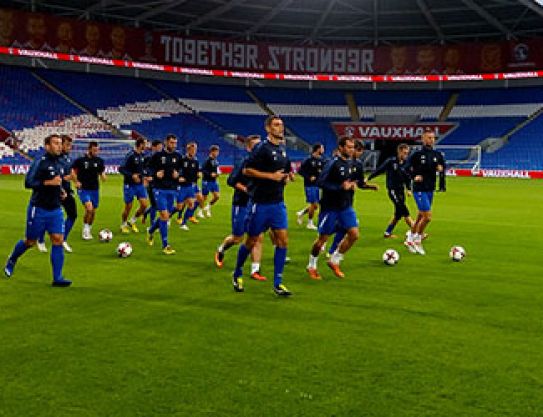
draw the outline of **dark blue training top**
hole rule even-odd
[[[411,189],[410,178],[404,169],[407,164],[402,161],[400,161],[398,157],[390,157],[383,162],[368,178],[368,181],[386,172],[386,185],[389,190],[403,190],[404,188]]]
[[[445,172],[446,166],[443,154],[430,147],[425,147],[413,153],[406,164],[405,170],[408,172],[413,182],[413,191],[418,192],[430,192],[435,190],[436,186],[436,174],[438,165],[442,165],[444,171],[439,174],[440,177],[439,186],[440,191],[445,191]],[[418,175],[422,175],[422,181],[417,183],[414,179]]]
[[[232,206],[240,206],[244,207],[247,206],[249,199],[249,193],[244,192],[236,188],[235,186],[238,182],[247,187],[251,184],[250,178],[249,178],[243,174],[243,169],[247,160],[250,155],[246,155],[243,159],[239,161],[235,164],[233,169],[227,179],[227,184],[234,189],[232,200]]]
[[[63,175],[65,176],[70,175],[73,163],[73,161],[69,154],[64,153],[60,156],[59,160],[63,165],[65,174]],[[63,176],[62,186],[67,193],[70,194],[72,193],[71,182],[64,179],[64,177]]]
[[[353,180],[353,159],[345,160],[340,157],[335,157],[326,164],[318,180],[318,186],[323,190],[320,202],[321,210],[342,210],[352,206],[354,190],[344,190],[342,187],[343,182],[347,180]]]
[[[199,162],[196,156],[190,158],[186,155],[182,158],[181,171],[181,175],[186,181],[181,183],[181,186],[185,186],[192,185],[196,183],[198,179],[198,174],[200,171],[200,167]]]
[[[62,156],[55,156],[47,153],[41,157],[34,160],[25,178],[25,187],[33,190],[30,202],[31,205],[48,210],[53,210],[60,207],[61,203],[61,196],[62,186],[45,186],[42,182],[52,179],[57,176],[63,176],[67,175],[64,164],[61,160]]]
[[[126,155],[124,160],[119,168],[119,172],[124,176],[124,185],[132,185],[136,184],[133,180],[133,175],[135,174],[139,176],[140,182],[137,184],[141,184],[143,181],[143,177],[145,173],[146,164],[146,160],[143,153],[139,153],[134,150],[130,150]]]
[[[266,139],[258,144],[253,150],[249,156],[246,162],[245,168],[252,168],[262,172],[272,173],[278,171],[282,171],[285,173],[291,173],[291,163],[287,155],[286,150],[284,145],[275,145]],[[250,195],[253,202],[260,204],[270,204],[284,202],[284,188],[287,181],[279,182],[267,179],[251,178],[252,187]]]
[[[219,163],[217,159],[215,158],[208,157],[204,163],[202,167],[203,182],[204,181],[211,182],[215,182],[217,179],[217,177],[214,177],[210,174],[218,174],[219,167]]]
[[[323,157],[315,157],[311,155],[303,161],[300,167],[299,173],[304,179],[304,187],[312,187],[317,186],[317,180],[319,176],[323,169],[326,162]],[[311,180],[312,176],[315,179]]]
[[[161,150],[163,151],[154,153],[151,157],[148,168],[150,173],[153,177],[153,188],[167,190],[176,190],[179,185],[179,180],[173,177],[173,172],[177,171],[180,175],[182,155],[176,151],[170,152],[166,150]],[[164,175],[161,179],[157,177],[157,172],[164,171]]]
[[[76,171],[78,180],[81,184],[81,189],[86,190],[99,190],[99,175],[105,171],[105,167],[104,160],[99,157],[90,157],[86,155],[75,160],[72,167]]]

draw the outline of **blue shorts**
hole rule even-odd
[[[132,184],[134,185],[125,184],[123,188],[124,200],[125,204],[131,203],[135,196],[139,200],[143,199],[147,199],[147,192],[143,184]]]
[[[432,205],[434,192],[414,192],[413,195],[417,205],[419,211],[424,212],[430,211]]]
[[[154,189],[154,194],[156,202],[156,209],[159,211],[167,211],[172,212],[174,208],[175,202],[178,192],[177,190],[161,189]]]
[[[52,210],[48,210],[31,205],[29,205],[27,211],[26,238],[29,240],[36,240],[46,232],[50,234],[64,234],[64,217],[62,209],[60,207]]]
[[[77,191],[80,200],[83,205],[90,201],[95,209],[97,209],[99,205],[99,194],[98,190],[85,190],[81,189]]]
[[[319,215],[318,231],[320,235],[331,235],[340,230],[348,230],[354,227],[358,227],[358,220],[353,207],[348,207],[342,210],[333,210],[323,211],[322,209]]]
[[[232,206],[231,218],[232,228],[232,236],[243,236],[246,232],[247,220],[247,216],[248,208],[245,206]]]
[[[312,186],[310,187],[305,187],[306,202],[312,204],[318,203],[320,199],[320,189],[317,187]]]
[[[265,231],[269,229],[275,230],[286,229],[288,228],[288,224],[287,211],[284,202],[278,202],[280,203],[262,204],[253,203],[247,217],[247,234],[252,237],[258,236]]]
[[[185,185],[187,186],[182,186],[180,187],[178,192],[177,193],[177,203],[182,203],[186,200],[190,198],[190,199],[194,199],[195,197],[195,192],[194,185]]]
[[[219,186],[217,181],[202,181],[202,193],[205,197],[206,196],[210,193],[219,192]]]
[[[194,183],[193,186],[194,193],[195,195],[200,193],[200,189],[197,184],[198,183]]]

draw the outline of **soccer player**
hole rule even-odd
[[[118,171],[123,175],[124,179],[123,193],[125,206],[121,218],[122,218],[121,231],[124,234],[128,234],[131,228],[136,233],[139,231],[136,224],[137,218],[143,215],[147,207],[147,194],[144,183],[145,167],[145,161],[143,153],[146,146],[146,140],[143,138],[138,138],[135,144],[135,148],[128,153]],[[139,207],[133,217],[129,220],[128,219],[133,204],[134,196],[139,200]]]
[[[209,150],[209,154],[207,159],[202,166],[202,194],[203,198],[202,205],[200,209],[201,214],[211,218],[211,207],[220,199],[219,186],[217,180],[219,173],[219,163],[217,159],[220,149],[218,145],[212,145]],[[207,197],[211,192],[212,198],[209,203],[205,204],[207,200]]]
[[[422,240],[425,229],[431,220],[432,214],[431,210],[434,191],[436,187],[436,173],[438,173],[440,178],[439,185],[439,191],[446,192],[445,177],[446,163],[442,154],[433,148],[435,141],[435,132],[428,130],[422,134],[422,141],[423,145],[422,149],[413,153],[406,164],[406,169],[413,181],[413,193],[418,209],[418,216],[413,226],[404,243],[410,252],[425,255],[425,251],[422,245]]]
[[[159,140],[153,140],[150,153],[144,157],[145,175],[145,181],[147,185],[147,192],[149,199],[149,207],[145,211],[142,217],[142,223],[144,224],[147,216],[150,216],[150,224],[154,223],[156,216],[156,202],[153,190],[152,173],[150,172],[149,165],[151,158],[156,152],[161,152],[163,148],[163,143]]]
[[[311,155],[302,162],[299,173],[304,179],[304,183],[306,200],[309,206],[297,212],[297,223],[302,226],[304,214],[308,214],[308,218],[307,229],[314,230],[318,230],[313,221],[315,211],[317,210],[320,197],[320,192],[317,184],[317,180],[324,167],[325,161],[323,157],[324,151],[324,146],[319,143],[313,145]]]
[[[274,257],[274,293],[280,296],[288,296],[292,294],[282,282],[283,273],[287,251],[288,239],[288,226],[287,211],[284,202],[284,187],[289,180],[293,180],[291,165],[284,146],[284,124],[280,117],[273,115],[267,118],[265,124],[267,139],[257,145],[253,150],[246,162],[243,174],[251,178],[251,198],[253,205],[247,219],[247,237],[245,243],[239,247],[236,266],[233,276],[233,286],[235,291],[240,292],[244,291],[242,275],[242,268],[248,256],[264,231],[271,229],[275,237],[276,247]]]
[[[46,230],[50,235],[52,246],[50,256],[53,274],[52,285],[56,287],[65,287],[70,286],[72,282],[64,278],[62,274],[64,259],[63,247],[64,219],[61,207],[61,198],[65,197],[66,192],[62,186],[63,179],[66,175],[64,162],[60,161],[62,152],[62,138],[58,135],[51,135],[44,139],[45,155],[34,161],[25,181],[25,187],[33,190],[27,212],[27,218],[25,240],[19,240],[15,246],[6,263],[4,269],[5,276],[10,278],[13,274],[17,260],[30,248],[35,244],[42,231]]]
[[[307,268],[309,276],[313,279],[321,279],[317,266],[318,258],[322,248],[326,243],[330,235],[342,229],[347,232],[327,264],[338,278],[344,278],[344,274],[340,268],[340,263],[343,259],[344,255],[358,239],[359,235],[358,222],[353,206],[353,197],[357,182],[353,177],[353,157],[355,149],[355,144],[353,138],[343,137],[338,142],[339,155],[328,162],[318,180],[318,184],[322,189],[322,196],[320,202],[321,210],[319,214],[319,234],[312,247]]]
[[[165,255],[172,255],[176,252],[168,243],[168,222],[170,218],[170,214],[173,210],[178,190],[182,156],[176,151],[177,143],[176,135],[170,134],[166,137],[165,144],[165,149],[153,155],[149,163],[149,168],[153,176],[153,189],[159,216],[148,229],[147,234],[147,241],[150,246],[154,245],[154,232],[159,228],[162,241],[162,250]]]
[[[84,222],[82,233],[83,240],[89,240],[93,239],[91,230],[99,204],[99,179],[106,181],[104,160],[98,156],[100,149],[96,141],[89,142],[87,153],[82,157],[75,160],[73,166],[74,179],[79,197],[81,202],[85,207]]]
[[[76,203],[71,186],[72,174],[71,169],[72,165],[72,161],[70,154],[72,147],[72,138],[67,135],[62,135],[62,153],[59,160],[64,166],[64,171],[66,175],[63,176],[62,186],[66,194],[61,200],[61,204],[65,210],[66,216],[64,224],[65,225],[63,247],[66,252],[71,253],[74,251],[73,250],[67,241],[69,234],[73,227],[77,218],[77,212]],[[39,252],[47,252],[47,249],[45,245],[45,231],[44,229],[38,240],[37,245]]]
[[[411,196],[411,181],[409,175],[405,172],[404,167],[410,151],[408,144],[400,144],[397,148],[397,156],[388,158],[367,178],[370,180],[386,172],[386,184],[388,192],[388,196],[394,205],[394,214],[384,233],[384,238],[396,238],[392,233],[397,223],[403,218],[410,229],[413,227],[413,221],[410,216],[405,200],[405,188]]]
[[[186,153],[181,162],[180,186],[177,198],[177,207],[176,209],[179,213],[179,219],[181,219],[180,229],[186,231],[190,230],[187,224],[189,220],[194,223],[199,223],[194,217],[194,212],[196,208],[198,194],[200,194],[197,183],[200,171],[200,166],[197,157],[197,142],[189,142],[186,146]],[[185,209],[184,216],[182,210]]]
[[[231,215],[232,233],[226,237],[218,248],[215,254],[215,263],[217,267],[222,268],[225,254],[228,249],[241,242],[246,231],[246,219],[248,211],[252,206],[249,195],[250,180],[247,176],[243,175],[243,169],[249,155],[240,160],[235,166],[227,180],[228,185],[235,189],[232,200],[232,210]],[[260,235],[251,252],[252,263],[251,266],[251,278],[260,281],[265,281],[266,279],[260,272],[260,265],[262,253],[262,245],[263,235]],[[260,136],[256,135],[252,135],[247,138],[245,144],[248,154],[260,141]]]

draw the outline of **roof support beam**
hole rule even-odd
[[[379,37],[379,23],[378,4],[378,0],[373,0],[373,37],[374,45],[376,46],[378,45]]]
[[[439,40],[444,43],[445,38],[443,33],[441,29],[437,23],[429,9],[428,5],[427,5],[425,0],[417,0],[417,4],[423,14],[430,25],[434,30],[438,36]]]
[[[477,4],[472,0],[462,0],[463,3],[482,17],[490,24],[495,27],[508,37],[508,39],[512,37],[511,31],[500,22],[493,16],[483,8]]]
[[[272,20],[275,16],[287,7],[294,1],[292,0],[282,0],[279,4],[271,9],[270,12],[263,16],[262,18],[246,31],[246,35],[250,35],[258,31],[262,27]]]
[[[310,35],[310,40],[314,40],[317,33],[321,28],[326,19],[332,10],[335,6],[336,2],[336,0],[329,0],[328,4],[323,12],[320,17],[318,21],[314,27]]]
[[[247,0],[232,0],[219,7],[218,7],[211,11],[203,15],[197,19],[186,26],[187,30],[197,26],[225,13],[225,12],[246,1]]]
[[[181,5],[188,0],[178,0],[176,1],[170,1],[166,2],[161,6],[154,8],[135,17],[134,16],[134,20],[139,21],[143,21],[159,14],[165,12]]]
[[[519,2],[536,13],[540,16],[543,17],[543,7],[538,4],[536,4],[536,2],[532,0],[519,0]]]

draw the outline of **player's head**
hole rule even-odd
[[[352,158],[354,153],[355,147],[354,139],[344,136],[339,139],[338,145],[338,149],[339,155],[345,159],[350,159]]]
[[[163,143],[159,140],[153,140],[151,144],[151,151],[154,152],[158,152],[162,151],[163,147]]]
[[[62,153],[62,139],[60,135],[56,134],[51,134],[44,139],[44,147],[47,153],[58,156]]]
[[[312,147],[312,154],[313,156],[318,157],[324,154],[324,146],[320,143],[315,143]]]
[[[220,147],[217,145],[212,145],[209,149],[209,156],[212,158],[217,158],[219,154],[220,150]]]
[[[355,140],[354,147],[354,158],[358,159],[361,157],[365,150],[365,146],[363,141],[358,139],[359,140]]]
[[[246,138],[245,143],[246,150],[249,152],[251,152],[254,147],[259,143],[260,143],[261,139],[260,135],[251,135]]]
[[[266,119],[265,124],[265,129],[267,133],[270,138],[276,141],[284,141],[284,125],[282,120],[279,116],[275,115],[271,115]]]
[[[431,147],[434,145],[436,138],[435,132],[430,129],[428,129],[423,132],[422,137],[422,142],[424,146]]]
[[[173,134],[169,134],[166,136],[165,143],[164,141],[166,149],[168,152],[172,152],[176,149],[177,145],[177,137]]]
[[[410,152],[409,147],[407,144],[401,143],[403,144],[398,145],[397,150],[397,155],[399,160],[404,161],[406,160]]]
[[[142,138],[138,138],[135,142],[135,147],[136,151],[141,152],[146,148],[146,139]]]
[[[88,154],[90,157],[94,157],[98,156],[100,150],[98,142],[94,141],[90,141],[88,145]]]
[[[195,141],[191,141],[187,143],[186,148],[186,154],[191,158],[192,158],[196,155],[197,151],[197,144]]]
[[[71,152],[73,143],[73,138],[68,135],[61,135],[62,145],[63,150],[62,148],[63,153],[67,154]]]

